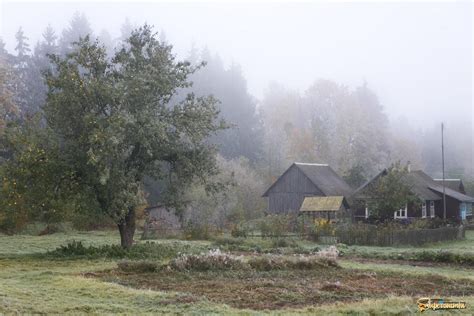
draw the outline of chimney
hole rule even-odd
[[[409,174],[411,171],[411,163],[409,160],[407,163],[407,168]]]

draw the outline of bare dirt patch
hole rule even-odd
[[[415,297],[438,295],[439,296],[451,296],[474,295],[474,282],[467,280],[452,280],[437,276],[415,276],[385,272],[370,272],[332,267],[319,270],[243,271],[175,272],[139,273],[126,273],[115,270],[107,271],[95,276],[105,281],[118,283],[135,288],[177,292],[183,295],[177,297],[175,301],[171,300],[168,304],[185,302],[190,303],[196,300],[205,299],[217,303],[223,303],[238,308],[248,308],[258,310],[266,309],[297,308],[306,306],[333,303],[339,301],[358,301],[364,298],[383,298],[389,295],[403,295]]]
[[[347,260],[353,261],[361,263],[370,263],[391,264],[406,265],[424,267],[461,267],[467,269],[472,268],[474,274],[474,267],[450,263],[439,262],[423,261],[406,260],[390,259],[366,258],[359,257],[353,256],[349,256],[351,257],[347,257]],[[345,260],[345,257],[339,260]]]

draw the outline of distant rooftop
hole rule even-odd
[[[300,165],[305,165],[320,166],[330,166],[327,164],[311,163],[297,162],[296,162],[295,163],[295,164]]]

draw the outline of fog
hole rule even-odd
[[[462,125],[471,135],[464,135],[472,149],[473,119],[473,6],[469,1],[449,2],[242,2],[243,3],[191,2],[34,2],[3,1],[1,6],[1,35],[9,51],[14,53],[15,33],[22,26],[33,47],[49,23],[59,35],[76,11],[85,13],[96,35],[105,29],[115,38],[119,36],[121,26],[127,17],[133,25],[153,24],[173,47],[179,58],[185,58],[192,47],[207,47],[213,54],[218,54],[226,66],[239,64],[250,92],[257,99],[257,108],[264,97],[270,83],[276,83],[303,93],[317,78],[329,79],[352,88],[366,83],[375,92],[391,122],[399,122],[395,126],[404,130],[404,123],[411,126],[408,130],[426,131],[442,121],[451,133]]]
[[[456,120],[468,124],[472,117],[472,4],[467,1],[452,3],[270,3],[217,3],[213,2],[179,3],[84,2],[22,2],[4,1],[2,5],[1,35],[7,43],[8,50],[14,50],[14,33],[21,25],[32,43],[37,42],[48,22],[57,30],[65,27],[75,11],[84,12],[97,34],[104,28],[117,37],[121,25],[127,17],[134,24],[140,25],[146,22],[163,31],[180,57],[189,51],[192,43],[198,47],[206,46],[221,56],[226,64],[237,63],[241,65],[251,93],[260,99],[270,81],[276,81],[295,89],[305,90],[316,78],[327,78],[353,86],[366,80],[379,96],[390,117],[406,116],[413,123]]]

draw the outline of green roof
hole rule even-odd
[[[305,198],[299,212],[309,212],[330,211],[338,211],[343,204],[344,196],[329,196],[321,197],[305,197]]]

